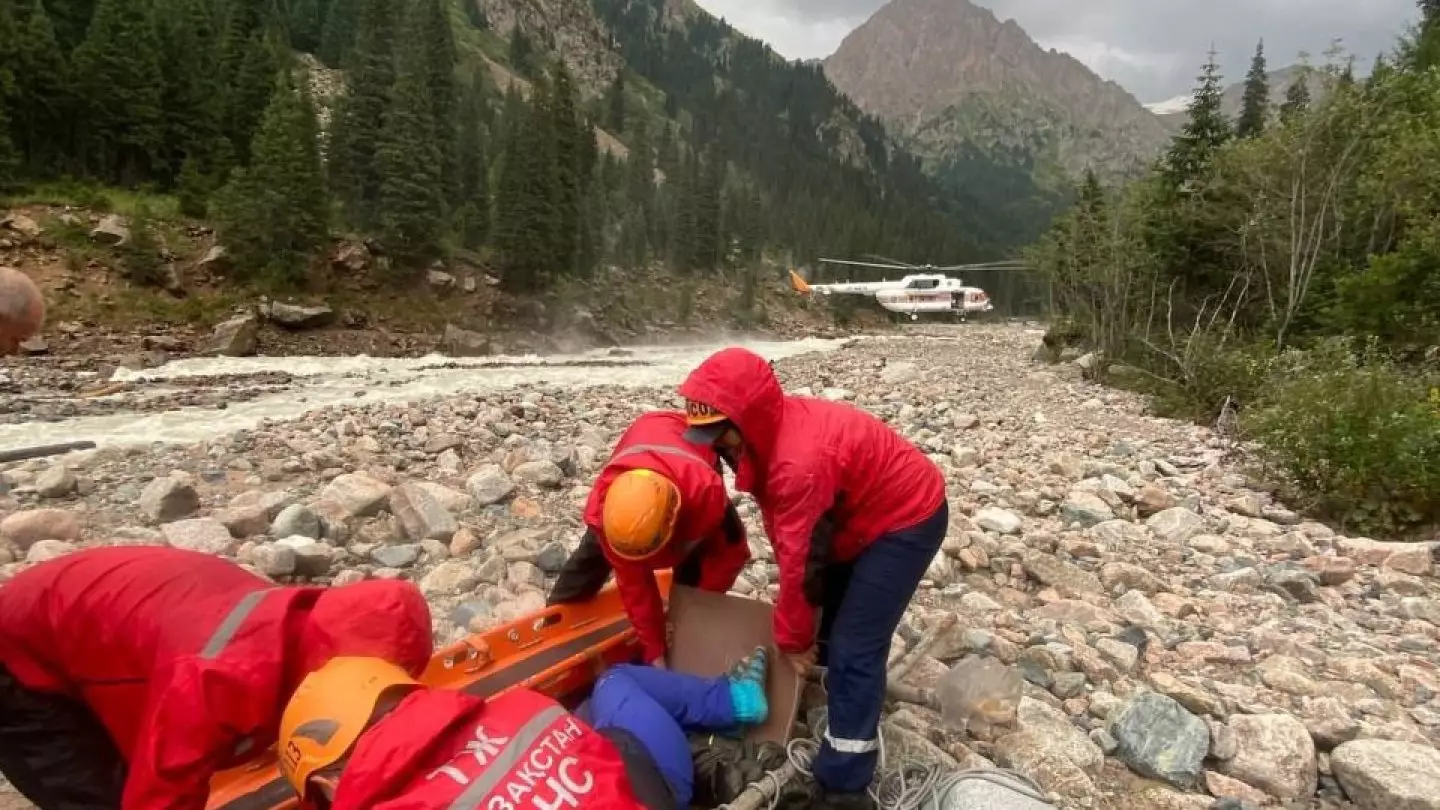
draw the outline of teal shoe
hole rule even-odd
[[[750,654],[735,664],[726,675],[737,723],[745,725],[758,725],[764,723],[768,716],[768,703],[765,691],[768,657],[764,647],[756,647]]]

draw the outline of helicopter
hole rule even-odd
[[[800,294],[850,294],[871,295],[885,310],[908,315],[913,322],[922,314],[952,314],[963,323],[968,316],[992,311],[994,307],[987,293],[981,288],[964,285],[961,279],[947,276],[945,272],[984,268],[1020,268],[1024,264],[1016,261],[953,265],[937,267],[931,264],[917,265],[875,255],[885,263],[819,258],[820,263],[874,268],[907,272],[901,279],[892,281],[810,284],[793,268],[790,272],[791,286]]]

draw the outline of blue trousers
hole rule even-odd
[[[847,793],[864,791],[873,780],[878,760],[878,728],[886,690],[886,666],[892,638],[924,573],[939,550],[948,529],[948,503],[943,503],[933,515],[918,525],[882,536],[851,563],[832,566],[825,576],[821,623],[817,639],[821,664],[827,666],[828,729],[812,767],[815,780],[827,791]]]
[[[619,728],[637,738],[652,758],[671,789],[679,808],[688,808],[694,792],[694,768],[686,733],[690,731],[726,730],[735,726],[736,720],[728,681],[725,677],[706,678],[647,666],[619,665],[608,670],[599,678],[589,701],[577,713],[595,729]]]

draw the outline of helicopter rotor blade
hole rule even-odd
[[[819,258],[819,262],[835,264],[855,266],[894,270],[910,270],[914,268],[908,266],[889,265],[865,262]]]
[[[912,263],[898,260],[885,256],[877,254],[863,254],[863,257],[879,261],[910,268],[915,268],[919,266]]]

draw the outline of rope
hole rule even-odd
[[[1050,802],[1045,793],[1033,780],[1012,770],[999,768],[978,768],[949,771],[935,765],[916,762],[901,762],[889,768],[884,731],[877,728],[876,734],[879,753],[878,777],[867,790],[878,810],[921,810],[928,801],[941,797],[964,781],[979,779],[1002,787],[1042,803]],[[820,747],[821,729],[815,729],[813,737],[792,739],[785,747],[789,767],[806,778],[813,778],[811,767]],[[764,795],[768,792],[761,786],[768,782],[773,788],[769,793],[767,810],[776,810],[789,775],[784,773],[788,768],[768,772],[747,787],[745,793],[755,789]],[[732,802],[720,806],[717,810],[741,810],[733,805],[743,805],[738,795]],[[824,688],[824,674],[820,681]]]

